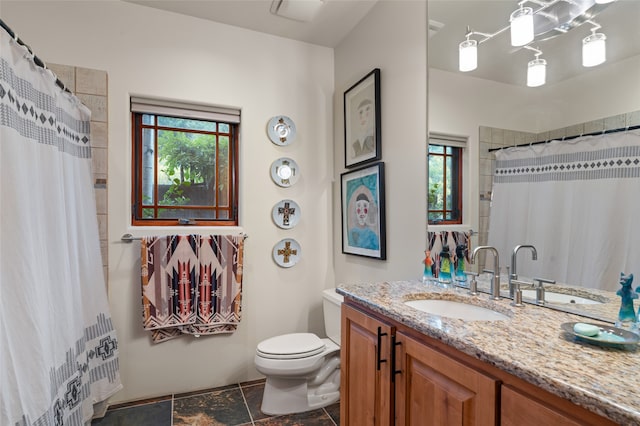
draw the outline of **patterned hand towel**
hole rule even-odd
[[[152,331],[152,340],[157,343],[185,334],[200,335],[228,333],[235,331],[241,318],[241,296],[244,235],[212,235],[208,236],[190,235],[173,235],[161,237],[146,237],[141,239],[141,273],[143,316],[143,325],[145,329]]]

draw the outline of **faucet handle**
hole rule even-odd
[[[534,284],[534,286],[537,281],[539,287],[543,285],[543,283],[552,284],[556,284],[556,280],[551,280],[543,278],[537,278],[533,277]]]
[[[523,307],[524,305],[522,302],[522,291],[520,287],[520,285],[528,285],[528,283],[514,279],[512,283],[514,287],[514,292],[512,306],[519,307]]]
[[[466,276],[471,276],[471,279],[469,285],[469,294],[474,296],[478,295],[477,288],[477,283],[476,278],[479,274],[471,271],[465,271]]]

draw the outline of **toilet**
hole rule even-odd
[[[340,362],[339,353],[340,345],[341,307],[344,298],[332,289],[323,290],[323,309],[326,334],[329,338],[320,338],[312,333],[291,333],[270,338],[259,343],[255,355],[255,368],[266,377],[261,409],[264,414],[275,415],[303,412],[327,406],[339,400],[340,374]]]

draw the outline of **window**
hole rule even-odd
[[[179,225],[186,224],[209,225],[237,225],[238,173],[238,135],[240,114],[238,110],[132,97],[131,104],[133,126],[132,225]]]
[[[429,137],[428,156],[428,224],[462,224],[462,163],[463,149],[466,145],[466,138],[454,136],[431,133]]]

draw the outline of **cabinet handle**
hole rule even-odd
[[[403,372],[401,371],[403,370],[396,370],[396,346],[398,346],[402,344],[402,342],[398,342],[396,341],[396,337],[394,334],[392,337],[391,359],[391,372],[392,370],[391,378],[392,382],[395,382],[395,375]]]
[[[377,370],[379,371],[381,367],[381,363],[387,362],[387,360],[385,359],[381,359],[381,340],[383,336],[387,336],[387,333],[382,333],[382,330],[380,326],[377,329],[377,347],[376,358]]]

